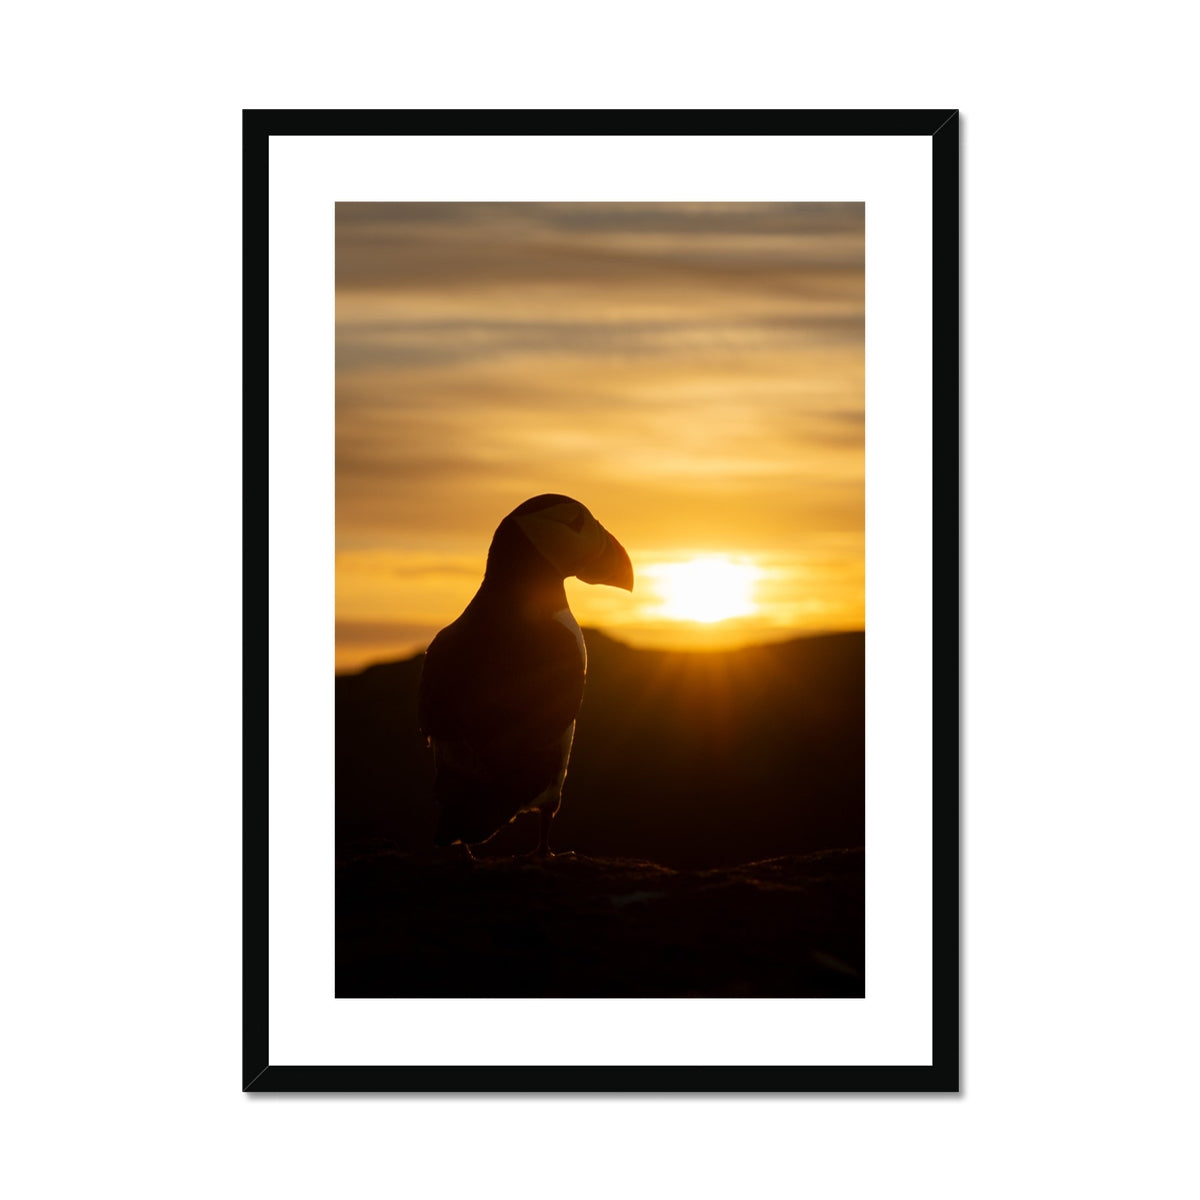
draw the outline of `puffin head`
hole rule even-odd
[[[562,494],[543,494],[525,501],[510,513],[497,529],[489,555],[489,574],[500,550],[516,533],[522,537],[552,569],[559,579],[574,576],[589,584],[605,584],[632,591],[634,582],[632,566],[627,552],[581,503]]]

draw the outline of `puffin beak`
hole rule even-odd
[[[591,584],[603,584],[619,587],[632,592],[634,584],[632,564],[626,551],[616,539],[601,526],[601,530],[605,537],[605,544],[601,552],[576,574],[581,581]]]

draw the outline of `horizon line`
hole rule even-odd
[[[865,636],[865,627],[852,629],[838,629],[807,633],[793,633],[776,639],[747,642],[741,645],[712,648],[697,647],[673,648],[636,646],[596,626],[586,625],[581,627],[585,635],[596,635],[633,653],[662,654],[709,657],[742,653],[749,650],[770,649],[796,642],[838,637]],[[340,670],[335,666],[335,679],[355,676],[374,668],[406,663],[424,657],[427,647],[401,656],[371,661],[360,667]]]

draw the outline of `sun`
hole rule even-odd
[[[762,573],[757,568],[748,564],[734,562],[723,556],[708,555],[680,563],[657,564],[642,568],[641,574],[649,579],[663,602],[657,613],[675,620],[685,620],[708,624],[734,617],[754,615],[759,609],[754,599],[755,584]]]

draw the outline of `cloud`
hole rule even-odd
[[[384,646],[408,646],[414,643],[426,644],[438,630],[436,623],[414,623],[408,622],[337,620],[336,625],[336,636],[339,646],[354,650]]]
[[[651,356],[686,358],[790,352],[804,346],[862,345],[862,317],[838,315],[806,315],[790,317],[777,316],[756,320],[717,319],[675,320],[483,320],[468,316],[462,319],[369,321],[350,323],[339,329],[337,367],[343,374],[366,368],[448,366],[502,359],[541,356],[558,359],[587,358],[635,360]]]
[[[862,206],[791,205],[685,206],[676,205],[338,205],[336,220],[339,321],[363,312],[362,299],[378,304],[382,292],[395,310],[417,318],[422,310],[404,304],[418,298],[424,311],[473,305],[482,313],[523,311],[554,315],[564,301],[591,312],[611,311],[616,305],[644,315],[657,310],[687,311],[710,301],[758,308],[773,303],[861,303],[864,246]]]

